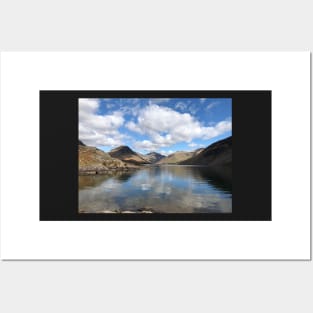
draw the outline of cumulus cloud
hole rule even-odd
[[[99,110],[100,100],[98,99],[79,99],[79,139],[83,141],[86,144],[92,146],[114,146],[121,145],[122,141],[125,136],[119,133],[118,129],[124,124],[124,120],[122,112],[118,111],[115,111],[108,115],[101,115],[97,114],[98,108]]]
[[[138,150],[154,151],[159,149],[160,145],[152,142],[153,141],[148,140],[144,140],[142,141],[136,141],[134,144],[135,149]]]
[[[142,131],[138,125],[139,124],[137,124],[133,121],[129,121],[126,125],[126,127],[130,130],[134,132],[141,133],[142,135]]]
[[[143,149],[151,151],[170,146],[180,142],[190,142],[194,139],[198,138],[205,139],[211,139],[232,129],[232,124],[230,120],[221,121],[211,126],[207,126],[203,125],[191,115],[188,113],[181,113],[167,107],[163,107],[156,104],[150,104],[139,112],[136,124],[134,121],[128,122],[125,126],[130,130],[142,134],[148,135],[150,140],[145,140],[141,142],[135,142],[135,147],[139,149]]]
[[[231,130],[232,126],[231,120],[226,119],[216,123],[202,123],[196,118],[188,101],[178,101],[172,108],[162,105],[171,99],[166,98],[154,99],[148,99],[145,106],[141,104],[142,99],[132,98],[130,99],[121,99],[115,103],[112,99],[105,99],[109,101],[102,103],[103,99],[79,99],[79,138],[86,144],[92,146],[104,146],[115,147],[130,141],[131,146],[140,151],[159,151],[178,143],[186,143],[191,148],[195,148],[196,144],[192,141],[196,139],[208,140]],[[139,138],[145,138],[140,141],[135,136],[132,138],[123,128],[125,127],[134,134],[140,134]],[[109,105],[111,110],[107,110],[105,114],[101,113],[100,104],[108,109]],[[188,107],[188,113],[182,112]],[[207,104],[208,109],[212,104]],[[120,129],[124,130],[122,134]]]
[[[134,102],[130,105],[129,105],[126,103],[121,104],[119,109],[123,114],[134,115],[132,116],[137,116],[141,108],[142,107]]]

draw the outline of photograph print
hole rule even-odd
[[[195,214],[232,213],[232,98],[78,98],[78,214],[143,214]]]

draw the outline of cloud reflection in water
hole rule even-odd
[[[122,173],[122,172],[109,175],[83,176],[79,177],[79,210],[88,213],[99,213],[109,210],[127,210],[150,209],[156,212],[169,213],[231,213],[232,209],[232,196],[231,171],[219,172],[213,172],[206,167],[186,166],[163,166],[159,167],[148,167],[132,172]]]

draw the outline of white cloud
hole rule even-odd
[[[208,111],[215,107],[217,103],[218,102],[213,102],[209,104],[208,105],[205,109],[207,111]]]
[[[139,112],[137,119],[137,123],[133,122],[126,123],[126,127],[132,131],[142,134],[148,135],[150,140],[145,140],[141,142],[135,142],[135,148],[144,149],[150,151],[157,150],[161,148],[167,147],[180,142],[191,142],[194,138],[210,139],[231,130],[232,124],[230,120],[222,121],[212,126],[204,126],[189,113],[181,113],[169,108],[159,106],[155,104],[151,104]]]
[[[99,108],[100,100],[98,99],[79,99],[79,139],[83,141],[86,145],[95,146],[114,146],[121,145],[122,141],[125,136],[119,133],[118,128],[124,124],[124,120],[122,112],[116,111],[108,115],[100,115],[96,113]]]
[[[204,103],[205,102],[207,98],[200,98],[199,101],[200,99],[200,103]]]
[[[161,150],[160,153],[161,154],[165,156],[167,156],[175,152],[172,150],[164,151],[166,150]]]
[[[79,99],[79,107],[80,113],[86,114],[90,114],[95,113],[99,106],[99,100],[97,99]]]
[[[134,144],[134,146],[136,150],[140,150],[153,151],[158,150],[159,146],[158,144],[154,143],[149,140],[145,140],[141,141],[136,141]]]
[[[150,98],[149,100],[149,104],[156,104],[165,103],[171,100],[169,99],[171,98]]]
[[[200,145],[192,142],[188,144],[189,147],[194,148],[199,146]]]
[[[139,126],[135,123],[133,122],[135,121],[129,121],[125,126],[130,130],[134,132],[141,133],[142,133],[142,132]]]
[[[134,148],[138,150],[153,151],[157,151],[181,142],[186,142],[192,148],[196,146],[192,141],[195,139],[210,139],[231,130],[232,126],[231,120],[226,120],[215,123],[204,125],[189,113],[183,113],[170,108],[153,103],[154,99],[149,100],[149,104],[142,108],[135,98],[130,100],[137,103],[131,106],[123,102],[122,106],[117,104],[116,110],[108,114],[104,115],[99,114],[100,99],[79,99],[79,139],[89,146],[106,146],[113,147],[124,144],[125,140],[130,138],[128,135],[119,133],[120,126],[126,126],[130,131],[147,136],[146,140],[140,141],[133,141]],[[134,119],[126,123],[124,116],[131,113]],[[167,99],[162,98],[157,100],[167,101]],[[176,105],[187,104],[178,102]]]
[[[110,109],[114,108],[115,104],[111,103],[107,103],[106,105],[107,109]]]
[[[175,109],[184,110],[187,108],[187,104],[181,101],[179,101],[179,102],[175,104]]]
[[[120,106],[120,110],[123,114],[127,114],[135,116],[137,116],[141,108],[139,104],[135,104],[135,102],[130,105],[126,103],[124,103],[121,105]]]
[[[119,110],[121,112],[125,115],[132,115],[136,116],[137,115],[140,108],[140,99],[138,98],[118,98],[120,99],[104,98],[106,99],[101,99],[101,102],[104,102],[104,104],[109,111],[111,111],[111,109]]]

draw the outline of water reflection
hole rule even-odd
[[[139,170],[126,172],[118,172],[106,175],[84,176],[79,176],[79,208],[80,212],[94,213],[108,212],[114,210],[123,211],[128,210],[135,211],[141,209],[148,209],[154,212],[171,213],[192,213],[196,212],[209,213],[231,213],[232,209],[232,192],[231,169],[217,170],[213,170],[206,167],[194,166],[161,166],[159,167],[146,167]]]

